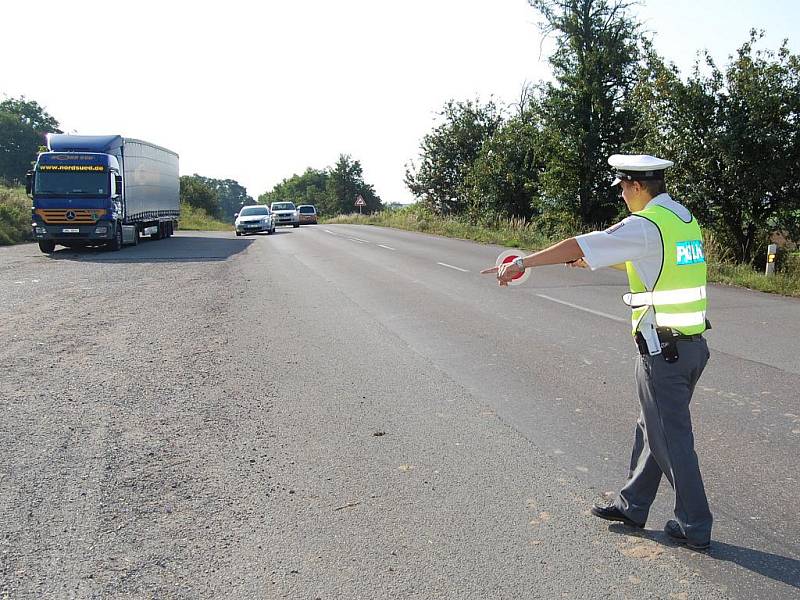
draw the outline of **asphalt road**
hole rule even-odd
[[[693,412],[697,449],[716,522],[711,557],[671,545],[660,531],[671,510],[672,493],[665,481],[644,533],[597,520],[587,513],[592,499],[623,484],[637,410],[632,381],[635,352],[628,332],[624,273],[552,267],[536,270],[525,285],[502,290],[478,270],[493,263],[499,247],[378,228],[318,225],[247,238],[215,233],[187,233],[114,252],[61,250],[46,258],[33,244],[0,249],[0,442],[0,598],[217,597],[256,598],[796,598],[800,592],[799,451],[800,301],[715,285],[709,292],[712,358],[694,396]]]

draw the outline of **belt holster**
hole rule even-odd
[[[657,328],[658,339],[659,339],[661,349],[661,353],[667,363],[673,363],[678,361],[679,355],[677,345],[678,339],[687,337],[682,335],[678,332],[669,328]]]
[[[677,340],[682,336],[670,329],[663,328],[659,328],[657,332],[661,350],[661,354],[667,363],[672,363],[677,362],[679,355],[677,345]],[[636,344],[640,354],[646,356],[650,355],[649,349],[646,341],[643,335],[637,331],[634,337]]]

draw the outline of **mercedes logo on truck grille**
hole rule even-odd
[[[73,220],[77,217],[76,216],[75,212],[70,210],[65,213],[65,216],[67,220]]]

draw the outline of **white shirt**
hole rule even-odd
[[[592,270],[630,261],[639,277],[648,290],[652,290],[661,271],[663,255],[663,245],[658,227],[647,219],[636,215],[630,215],[618,223],[603,231],[596,231],[575,237],[584,254],[584,260]],[[661,350],[656,331],[653,311],[647,311],[641,321],[639,328],[647,343],[650,355],[660,354]],[[687,223],[692,219],[691,214],[685,207],[671,199],[668,194],[663,193],[650,200],[647,205],[660,205],[672,211]]]

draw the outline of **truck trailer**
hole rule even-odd
[[[112,250],[120,250],[124,244],[138,244],[140,235],[149,235],[153,239],[169,238],[177,227],[180,208],[178,154],[150,143],[117,135],[93,136],[62,134],[47,134],[48,150],[39,154],[32,172],[28,174],[26,189],[33,201],[32,214],[32,231],[41,251],[50,254],[57,244],[72,247],[105,245]]]

